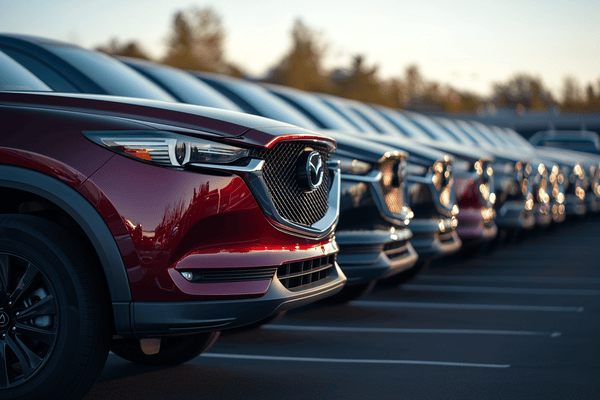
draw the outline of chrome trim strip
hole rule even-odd
[[[360,175],[342,174],[341,175],[342,180],[354,181],[372,183],[379,182],[382,178],[382,173],[377,170],[371,170],[368,174],[364,175]]]
[[[237,172],[252,173],[262,171],[264,164],[264,160],[256,159],[251,159],[248,165],[246,166],[223,165],[217,164],[190,163],[188,163],[184,166],[188,167],[199,168],[203,168],[215,170],[220,170]]]

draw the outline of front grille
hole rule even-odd
[[[406,256],[410,253],[409,248],[409,241],[394,241],[396,242],[386,243],[383,249],[388,258],[392,260]]]
[[[264,280],[268,280],[272,279],[276,271],[276,267],[261,267],[257,268],[245,268],[202,270],[194,270],[194,281],[205,283],[234,282],[243,281]]]
[[[325,216],[329,208],[328,198],[330,183],[329,173],[327,165],[328,155],[327,146],[319,144],[293,141],[283,141],[275,144],[272,148],[261,151],[261,157],[265,162],[263,170],[263,178],[278,214],[288,221],[302,225],[311,226]],[[317,190],[307,193],[300,188],[297,181],[297,161],[302,152],[308,149],[318,151],[322,158],[324,170],[324,176],[322,184]]]
[[[279,267],[277,271],[277,276],[281,283],[288,289],[296,288],[316,282],[325,278],[331,274],[335,267],[336,254],[327,256],[304,261],[284,264]]]
[[[383,178],[380,182],[380,187],[383,194],[385,203],[389,211],[394,214],[398,214],[404,205],[403,188],[399,186],[401,177],[397,176],[399,173],[397,166],[398,160],[394,158],[389,158],[380,163],[380,170]]]

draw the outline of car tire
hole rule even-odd
[[[126,338],[114,339],[111,346],[111,351],[122,358],[137,364],[158,366],[177,365],[191,360],[195,358],[212,346],[221,332],[208,332],[204,333],[181,336],[169,336],[161,338],[160,348],[157,354],[148,355],[143,352],[139,340]]]
[[[92,259],[84,252],[81,245],[66,231],[52,222],[35,216],[5,214],[0,217],[0,398],[13,400],[34,399],[81,399],[94,383],[105,365],[111,335],[110,306],[107,290],[99,269]]]

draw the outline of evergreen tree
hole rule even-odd
[[[306,25],[298,18],[294,23],[291,34],[292,44],[291,48],[287,54],[270,70],[265,80],[269,82],[288,86],[307,91],[326,92],[330,92],[331,85],[327,77],[322,68],[322,62],[326,51],[326,47],[322,42],[320,38],[320,34]]]

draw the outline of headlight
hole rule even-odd
[[[395,157],[385,156],[379,161],[379,170],[382,174],[382,178],[380,182],[380,187],[383,194],[386,205],[390,212],[397,214],[401,211],[404,206],[404,200],[403,189],[404,189],[402,173],[404,169],[403,160],[400,160]]]
[[[336,156],[333,160],[338,159],[340,162],[340,171],[342,174],[359,175],[364,175],[369,172],[372,168],[370,164],[359,160],[343,157]]]
[[[84,132],[85,136],[94,142],[115,152],[135,159],[169,167],[182,167],[188,163],[228,164],[251,155],[250,149],[244,149],[212,141],[159,131],[124,131],[116,132],[103,132]]]
[[[574,167],[573,169],[573,173],[580,179],[584,179],[585,177],[585,171],[578,162]]]

